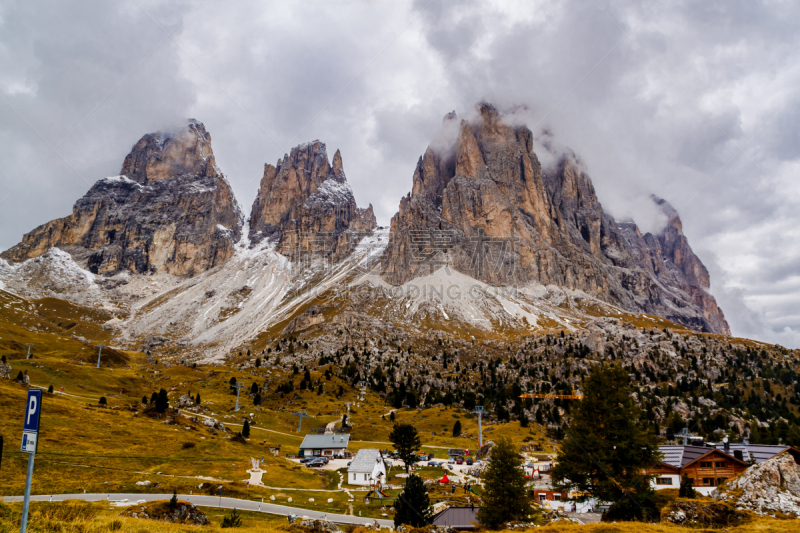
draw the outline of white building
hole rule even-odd
[[[305,436],[303,441],[300,446],[299,455],[302,457],[314,456],[343,457],[348,454],[347,448],[349,443],[350,434],[310,434]]]
[[[386,466],[379,449],[363,449],[359,450],[348,468],[348,484],[367,486],[378,483],[382,484],[386,482]]]

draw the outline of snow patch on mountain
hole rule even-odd
[[[66,295],[98,290],[94,274],[84,269],[74,262],[70,254],[54,246],[42,255],[17,264],[10,264],[4,260],[0,259],[0,282],[4,288],[24,297],[38,297],[47,296],[62,297]]]

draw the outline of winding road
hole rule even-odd
[[[319,519],[341,524],[368,525],[377,522],[382,527],[393,528],[393,521],[389,520],[329,513],[268,503],[224,497],[212,496],[177,494],[180,500],[187,501],[200,507],[211,507],[259,512],[283,516],[293,514],[300,518]],[[31,501],[58,501],[73,500],[96,501],[122,501],[127,499],[129,502],[161,500],[169,500],[173,494],[130,494],[112,493],[110,494],[73,494],[31,495]],[[23,501],[23,496],[5,496],[0,499],[7,503],[12,502],[19,502]]]

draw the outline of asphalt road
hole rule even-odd
[[[306,516],[310,519],[322,519],[342,524],[368,525],[377,521],[381,527],[393,528],[393,522],[390,520],[326,513],[306,509],[290,507],[276,504],[222,497],[178,494],[178,498],[201,507],[211,507],[261,512],[284,516],[294,514],[301,518]],[[31,495],[31,501],[62,501],[75,499],[89,501],[120,501],[126,499],[130,502],[160,500],[170,499],[173,494],[73,494]],[[5,496],[0,499],[6,502],[19,502],[23,500],[23,496]]]

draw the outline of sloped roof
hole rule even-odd
[[[756,464],[761,463],[784,451],[789,448],[787,445],[770,445],[754,444],[732,443],[727,451],[723,449],[723,443],[716,446],[726,452],[734,456],[734,451],[738,450],[742,451],[743,459],[746,463],[752,459],[755,460]]]
[[[788,449],[787,445],[771,445],[731,443],[726,450],[723,444],[716,444],[709,443],[713,446],[677,445],[666,445],[658,447],[664,456],[664,463],[677,468],[681,468],[694,461],[700,457],[715,449],[734,458],[737,450],[742,452],[742,460],[746,463],[753,459],[757,464],[763,462]]]
[[[665,445],[658,447],[664,456],[663,463],[677,468],[681,468],[685,465],[691,462],[710,451],[712,449],[702,446]]]
[[[348,472],[365,473],[369,473],[373,472],[376,462],[383,460],[379,449],[363,449],[359,450],[348,468]]]
[[[475,529],[474,523],[478,523],[477,517],[478,507],[450,507],[435,515],[433,519],[433,524],[440,527],[448,526],[459,529]]]
[[[346,449],[349,443],[350,435],[348,434],[310,434],[305,436],[301,445],[300,444],[300,449]]]

